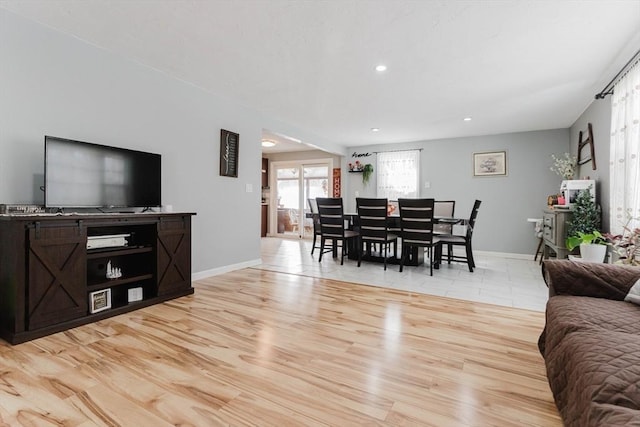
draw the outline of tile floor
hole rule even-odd
[[[418,267],[406,266],[401,274],[397,265],[390,265],[385,272],[382,264],[363,262],[359,269],[356,262],[345,258],[344,265],[340,266],[340,260],[331,258],[330,253],[324,255],[321,263],[318,262],[318,249],[311,255],[311,240],[293,240],[267,237],[262,239],[261,244],[262,264],[254,268],[346,281],[434,295],[538,311],[544,311],[547,298],[547,288],[542,278],[538,262],[533,261],[533,257],[527,260],[501,257],[478,252],[474,253],[477,266],[473,273],[469,272],[466,264],[460,263],[445,264],[430,277],[428,263]]]

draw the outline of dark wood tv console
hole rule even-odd
[[[9,343],[16,344],[193,293],[191,282],[191,217],[194,213],[138,213],[134,214],[60,214],[0,215],[0,337]],[[126,246],[87,249],[87,242],[94,236],[128,235]],[[120,269],[121,277],[106,278],[109,261],[113,270]]]

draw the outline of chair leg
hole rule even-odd
[[[537,246],[536,252],[534,257],[534,261],[536,261],[539,254],[542,256],[542,252],[541,249],[543,241],[543,237],[539,238],[539,242]]]
[[[386,242],[382,245],[384,245],[384,261],[383,259],[384,269],[386,272],[387,268],[387,256],[388,242]]]
[[[475,263],[474,263],[472,251],[471,246],[472,245],[468,244],[466,246],[465,244],[467,260],[468,267],[470,272],[473,272],[473,268],[475,267]]]
[[[323,237],[321,237],[321,244],[320,249],[319,262],[321,262],[324,251],[325,242],[325,238]]]
[[[433,248],[431,247],[429,247],[429,255],[430,261],[429,259],[430,269],[430,276],[433,276]]]
[[[402,272],[405,260],[406,253],[407,251],[407,247],[403,244],[401,248],[401,252],[400,265],[399,272]]]
[[[316,235],[314,231],[313,240],[311,255],[313,255],[315,249],[316,243],[317,233]]]
[[[468,242],[468,249],[471,261],[472,267],[475,268],[476,268],[475,260],[473,254],[471,244],[471,242]]]
[[[360,267],[361,265],[363,249],[363,244],[364,244],[361,238],[358,238],[358,249],[359,247],[358,256],[358,265],[356,266]]]

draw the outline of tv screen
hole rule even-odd
[[[161,156],[156,154],[83,142],[49,136],[45,136],[45,207],[152,207],[161,205]]]

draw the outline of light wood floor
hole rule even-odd
[[[545,318],[542,313],[309,277],[247,269],[198,281],[193,295],[13,347],[0,343],[0,426],[185,426],[250,425],[281,426],[314,425],[345,426],[376,425],[463,426],[561,426],[545,377],[543,362],[535,344]]]

